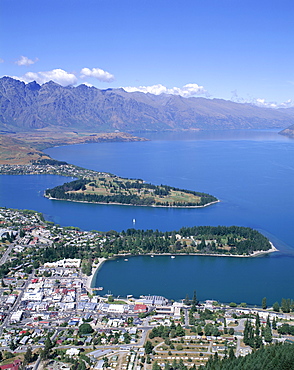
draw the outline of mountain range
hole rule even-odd
[[[65,87],[51,81],[42,85],[35,82],[25,83],[9,77],[1,77],[0,82],[0,129],[1,133],[10,132],[24,132],[37,129],[54,128],[61,130],[81,130],[95,132],[112,132],[116,130],[127,132],[197,129],[254,129],[277,128],[284,129],[294,124],[294,110],[290,108],[274,109],[259,107],[253,105],[217,99],[212,99],[197,97],[186,98],[176,95],[155,95],[138,92],[127,92],[122,89],[110,89],[102,90],[82,84],[76,87],[69,86]]]

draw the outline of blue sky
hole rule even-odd
[[[163,92],[180,94],[184,96],[199,96],[253,102],[260,105],[285,106],[294,105],[294,2],[289,0],[266,1],[262,0],[184,0],[180,1],[166,0],[0,0],[0,76],[6,75],[20,78],[26,81],[36,80],[41,84],[51,79],[63,85],[87,83],[102,89],[123,87],[130,91],[138,89],[155,93]]]

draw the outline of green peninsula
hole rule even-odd
[[[189,254],[212,255],[235,256],[252,256],[277,251],[266,237],[257,231],[248,227],[232,226],[194,226],[192,227],[183,227],[177,231],[169,231],[163,232],[156,230],[145,230],[129,229],[120,233],[113,231],[107,233],[108,238],[104,244],[103,251],[106,256],[128,254],[134,255],[141,254]]]
[[[128,179],[119,177],[113,174],[91,170],[76,166],[63,161],[60,161],[49,158],[44,158],[29,164],[0,164],[0,174],[15,175],[51,174],[77,178],[75,180],[45,191],[45,197],[53,199],[80,202],[133,205],[142,206],[175,207],[203,207],[219,202],[217,198],[209,194],[189,190],[185,190],[165,185],[155,185],[147,183],[140,179]]]
[[[79,179],[56,187],[52,189],[46,189],[45,196],[50,198],[82,202],[120,204],[146,206],[179,207],[203,207],[218,202],[218,199],[211,195],[193,191],[180,189],[165,185],[155,185],[147,183],[140,179],[127,179],[106,173],[98,173],[93,176]]]

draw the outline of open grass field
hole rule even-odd
[[[72,193],[76,192],[84,194],[111,196],[117,195],[130,196],[136,196],[148,202],[148,200],[153,203],[169,205],[191,203],[196,205],[200,202],[201,198],[200,196],[190,193],[184,191],[169,189],[165,186],[157,186],[155,187],[150,184],[147,184],[140,180],[133,180],[116,177],[114,178],[110,176],[100,176],[96,179],[91,181],[82,188],[77,191],[71,191]]]
[[[109,173],[101,173],[97,172],[89,175],[81,176],[80,179],[46,190],[45,196],[54,199],[61,199],[80,202],[120,204],[152,206],[175,207],[201,207],[218,202],[218,199],[208,194],[176,188],[165,185],[155,185],[147,183],[140,179],[132,179],[122,178]]]

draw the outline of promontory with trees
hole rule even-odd
[[[142,206],[181,207],[204,207],[218,202],[217,198],[206,193],[180,189],[165,185],[155,185],[147,183],[140,179],[132,179],[122,178],[110,173],[96,171],[83,168],[67,163],[67,162],[44,158],[27,165],[0,165],[0,174],[14,175],[39,174],[51,174],[77,178],[75,180],[45,191],[45,196],[52,199],[94,203],[131,205]]]
[[[201,207],[218,202],[218,199],[211,195],[204,193],[180,189],[165,185],[155,185],[147,183],[140,179],[127,179],[106,173],[97,173],[97,176],[90,178],[82,178],[56,187],[52,189],[47,189],[45,193],[46,197],[63,200],[67,200],[80,202],[103,203],[110,203],[143,206],[185,207]]]
[[[63,259],[77,257],[82,260],[82,271],[87,275],[91,275],[92,267],[101,257],[105,258],[128,254],[136,255],[143,254],[190,254],[214,254],[251,256],[256,251],[270,252],[271,245],[267,238],[255,230],[249,228],[234,226],[229,227],[225,226],[206,226],[184,227],[177,231],[162,232],[157,230],[142,230],[130,229],[120,232],[112,230],[107,232],[89,231],[82,231],[74,227],[61,227],[49,221],[44,221],[43,216],[37,212],[25,210],[20,211],[0,207],[0,217],[2,221],[2,227],[6,228],[6,233],[2,233],[0,243],[8,244],[13,242],[19,233],[19,239],[18,243],[28,245],[23,252],[15,253],[14,258],[1,264],[0,269],[0,279],[16,269],[22,267],[26,273],[31,273],[32,269],[46,262],[53,262]],[[40,230],[46,235],[45,244],[35,243],[31,244],[37,235],[33,231]]]
[[[271,250],[271,244],[268,239],[257,231],[247,227],[229,226],[219,226],[215,227],[211,226],[196,226],[192,227],[182,227],[179,231],[163,232],[156,230],[145,230],[129,229],[120,233],[112,231],[105,234],[111,235],[111,238],[107,238],[103,247],[103,252],[108,255],[128,253],[133,254],[146,254],[150,253],[159,254],[174,254],[178,253],[191,254],[213,254],[236,255],[242,255],[249,256],[258,251],[267,251]]]

